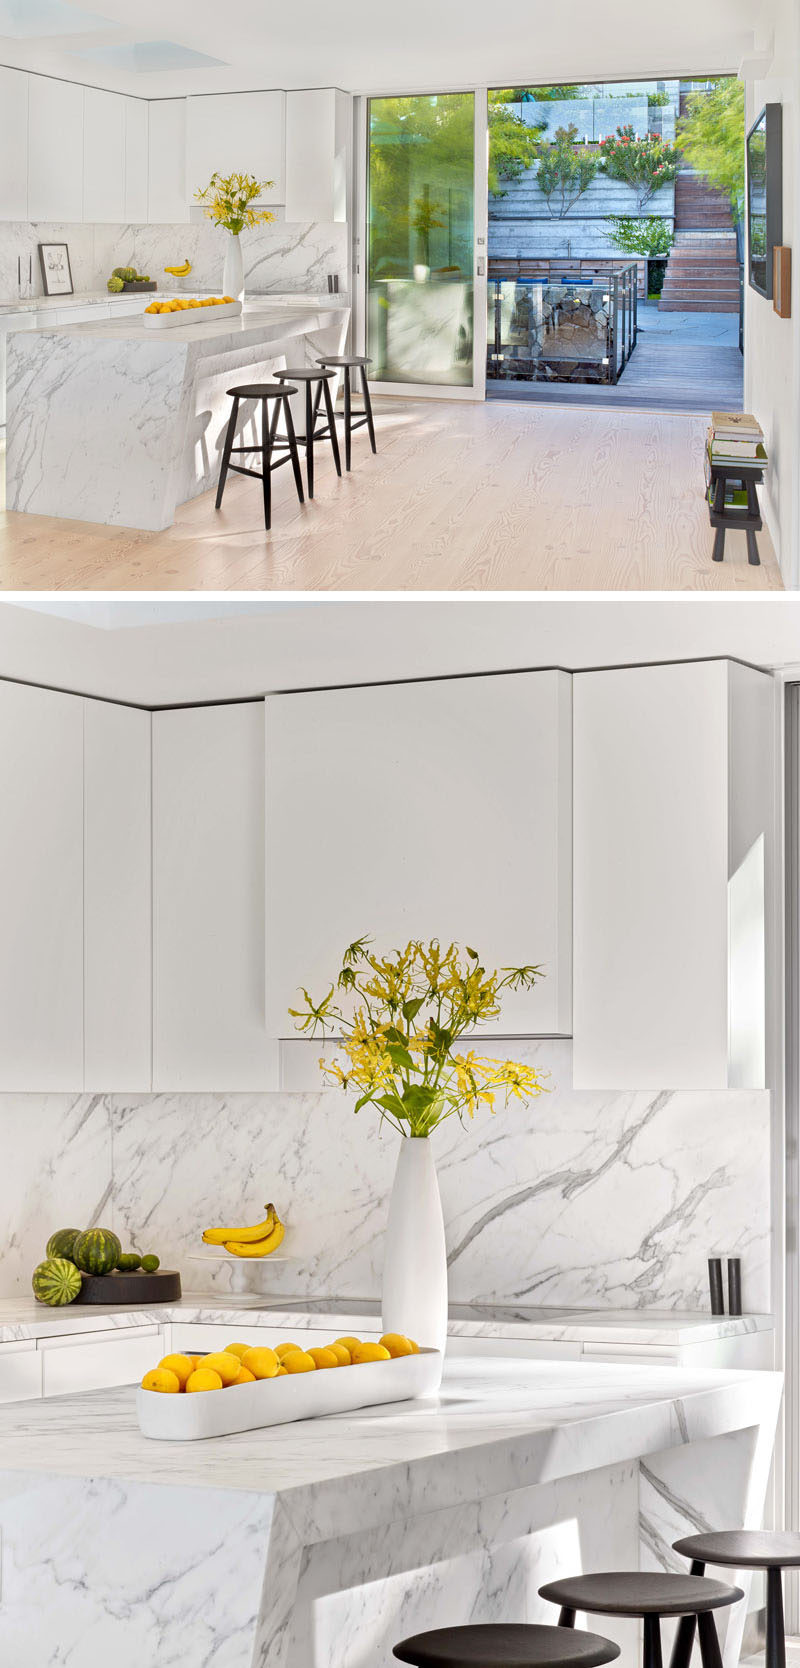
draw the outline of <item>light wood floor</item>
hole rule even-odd
[[[264,535],[259,482],[230,476],[221,512],[209,493],[183,507],[173,528],[158,535],[12,513],[0,515],[0,589],[209,590],[731,590],[740,592],[783,588],[768,532],[758,537],[762,566],[748,567],[743,533],[728,533],[724,564],[711,562],[712,536],[703,494],[702,458],[706,419],[699,415],[536,407],[522,403],[383,400],[379,406],[378,457],[372,458],[364,429],[354,437],[354,470],[339,482],[323,446],[318,447],[315,501],[299,507],[288,468],[274,476],[273,530]]]

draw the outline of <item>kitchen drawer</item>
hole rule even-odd
[[[261,1327],[242,1326],[235,1322],[231,1325],[173,1323],[171,1329],[171,1349],[176,1352],[205,1353],[220,1349],[224,1343],[236,1341],[254,1346],[275,1347],[282,1342],[295,1339],[307,1348],[325,1345],[337,1337],[347,1335],[349,1329],[343,1324],[333,1327],[320,1328],[280,1327],[265,1326]],[[360,1331],[356,1334],[365,1340],[380,1338],[380,1331]]]
[[[25,1340],[0,1345],[0,1403],[40,1398],[42,1394],[42,1376],[41,1359],[34,1340]]]
[[[161,1328],[153,1325],[96,1333],[79,1339],[72,1335],[40,1341],[43,1393],[45,1397],[114,1386],[138,1383],[146,1371],[155,1366],[165,1352]]]
[[[621,1362],[659,1365],[663,1363],[679,1364],[680,1350],[677,1346],[664,1346],[618,1342],[596,1343],[584,1342],[582,1349],[584,1359],[597,1362]]]
[[[515,1337],[472,1337],[450,1336],[447,1342],[447,1359],[462,1357],[499,1357],[524,1359],[577,1360],[581,1355],[581,1343],[530,1339]]]

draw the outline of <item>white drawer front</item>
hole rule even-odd
[[[343,1325],[336,1328],[262,1327],[242,1326],[237,1323],[230,1325],[217,1325],[182,1323],[173,1323],[171,1330],[171,1347],[174,1352],[203,1353],[220,1349],[224,1343],[236,1341],[254,1346],[274,1347],[283,1342],[295,1339],[307,1348],[325,1345],[337,1337],[346,1335],[348,1329]],[[362,1331],[357,1334],[365,1340],[377,1340],[381,1333],[377,1331]]]
[[[0,1345],[0,1403],[39,1398],[42,1393],[41,1360],[34,1340]]]
[[[145,1372],[156,1365],[164,1352],[161,1330],[156,1326],[92,1334],[78,1341],[75,1337],[47,1340],[42,1345],[43,1393],[45,1397],[129,1384],[138,1383]]]
[[[647,1364],[659,1364],[663,1362],[677,1364],[681,1353],[676,1346],[663,1346],[618,1342],[598,1343],[584,1342],[582,1349],[584,1358],[598,1362],[623,1362]]]
[[[458,1357],[500,1357],[526,1359],[580,1359],[582,1345],[578,1343],[507,1337],[456,1337],[448,1337],[447,1348],[447,1359]]]

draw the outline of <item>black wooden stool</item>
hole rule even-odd
[[[558,1627],[535,1624],[496,1623],[458,1626],[428,1631],[411,1637],[394,1646],[394,1656],[419,1668],[599,1668],[619,1657],[620,1649],[615,1643],[589,1632],[569,1632]]]
[[[782,1581],[782,1569],[800,1567],[800,1534],[787,1531],[754,1531],[740,1530],[705,1533],[683,1538],[673,1544],[673,1549],[691,1560],[692,1575],[702,1576],[707,1564],[738,1569],[767,1570],[766,1616],[766,1668],[785,1668],[785,1650]],[[672,1668],[688,1668],[694,1636],[689,1617],[680,1627],[672,1660]]]
[[[271,524],[271,472],[285,462],[291,460],[299,501],[304,502],[302,478],[289,398],[298,392],[297,388],[284,384],[255,384],[237,386],[227,391],[233,402],[224,443],[215,507],[220,507],[229,470],[262,479],[265,529],[269,531]],[[260,401],[262,413],[262,445],[234,445],[239,405],[242,400]],[[230,461],[232,453],[260,453],[262,457],[262,471],[241,466]],[[273,455],[278,423],[283,410],[286,426],[286,455],[273,461]],[[271,403],[273,412],[268,416],[268,408]]]
[[[573,1629],[577,1611],[600,1615],[641,1618],[644,1624],[643,1668],[662,1668],[660,1621],[664,1617],[681,1617],[689,1615],[696,1618],[703,1668],[722,1668],[721,1653],[712,1610],[735,1603],[744,1596],[740,1589],[696,1576],[657,1572],[617,1572],[586,1575],[552,1582],[539,1589],[540,1596],[561,1606],[559,1626]]]
[[[710,466],[710,479],[712,487],[712,500],[709,507],[710,522],[715,531],[712,561],[724,560],[725,535],[728,530],[745,530],[749,565],[760,565],[756,534],[763,529],[757,489],[764,479],[763,465],[757,464],[712,464]],[[746,494],[747,504],[725,510],[725,494],[728,487],[739,489]]]
[[[336,374],[334,369],[327,370],[319,366],[297,369],[293,368],[274,372],[279,381],[286,379],[293,383],[305,384],[305,434],[297,437],[298,441],[305,444],[308,491],[309,499],[314,497],[314,444],[316,440],[330,438],[337,475],[341,476],[341,467],[334,412],[329,383]],[[320,401],[324,395],[326,419],[323,428],[317,429]]]
[[[372,362],[369,357],[354,355],[319,358],[318,363],[321,367],[343,370],[344,427],[345,439],[345,467],[349,471],[351,467],[351,439],[353,431],[367,424],[372,452],[377,453],[373,416],[366,372],[366,366]],[[364,407],[363,412],[352,413],[352,400],[351,369],[360,371]]]

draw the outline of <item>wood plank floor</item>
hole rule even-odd
[[[272,533],[262,530],[260,483],[232,477],[219,513],[209,493],[183,507],[173,528],[158,535],[7,512],[0,517],[0,590],[537,590],[682,590],[751,592],[783,588],[768,532],[759,536],[761,567],[748,567],[743,533],[728,534],[725,562],[715,565],[701,472],[705,416],[537,406],[507,401],[482,403],[380,400],[377,458],[370,454],[365,429],[354,438],[354,470],[339,482],[323,446],[318,449],[315,501],[299,507],[287,469],[275,476]]]

